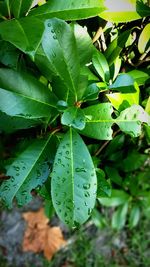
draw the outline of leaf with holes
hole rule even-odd
[[[86,124],[85,128],[80,133],[86,136],[100,140],[111,140],[112,138],[112,131],[111,126],[113,125],[114,121],[114,120],[111,116],[111,115],[113,111],[112,105],[109,103],[101,103],[103,104],[99,104],[88,107],[83,109],[86,119]]]
[[[0,188],[0,198],[5,202],[8,207],[12,207],[12,201],[15,196],[19,205],[23,205],[31,201],[32,197],[31,193],[32,189],[34,189],[38,186],[43,184],[46,180],[50,172],[51,166],[55,155],[57,143],[56,138],[51,135],[45,139],[41,139],[33,141],[27,148],[18,155],[11,165],[7,166],[7,176],[11,176],[9,180],[3,182]]]
[[[120,116],[115,120],[116,124],[120,127],[121,130],[127,134],[132,135],[130,136],[136,137],[140,135],[141,133],[141,126],[142,122],[144,122],[150,125],[150,116],[145,112],[141,106],[137,105],[132,105],[132,106],[128,108],[121,112]]]
[[[96,197],[97,181],[96,175],[93,163],[90,155],[87,148],[79,135],[75,131],[70,128],[70,129],[64,136],[58,148],[55,159],[52,174],[51,173],[52,178],[51,191],[53,204],[56,211],[61,220],[70,226],[78,226],[83,223],[87,220],[95,204]]]

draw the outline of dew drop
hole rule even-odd
[[[60,201],[56,201],[56,205],[61,205],[61,202]]]
[[[50,27],[51,27],[51,23],[48,23],[47,26]]]
[[[90,184],[88,183],[84,183],[83,185],[83,189],[87,189],[86,190],[90,188]]]
[[[85,192],[84,196],[86,197],[90,197],[90,193],[88,192],[89,191]]]
[[[5,185],[7,186],[4,186],[3,191],[5,191],[9,190],[9,186]]]
[[[61,163],[61,159],[59,157],[58,159],[58,163]]]
[[[88,171],[84,168],[75,168],[75,171],[78,172],[85,172]]]
[[[63,184],[66,180],[66,178],[63,177],[62,180]]]
[[[52,28],[51,33],[55,33],[55,30],[53,29]]]
[[[67,155],[69,155],[69,151],[67,149],[66,154]]]
[[[53,39],[55,39],[56,41],[57,37],[56,35],[55,35],[53,35]]]
[[[89,207],[88,211],[88,215],[90,215],[92,211]]]

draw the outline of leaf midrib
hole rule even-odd
[[[9,92],[7,93],[18,95],[20,97],[22,97],[32,101],[38,102],[38,103],[46,105],[51,107],[56,108],[56,106],[46,102],[43,102],[37,99],[32,98],[28,96],[26,96],[22,94],[15,92],[10,91],[2,88],[0,88],[1,89],[5,91],[6,93]]]
[[[13,195],[12,200],[13,198],[17,193],[20,189],[25,181],[29,176],[35,166],[36,162],[37,163],[46,147],[50,140],[52,136],[52,134],[51,134],[43,147],[44,148],[40,151],[39,155],[35,160],[31,166],[30,169],[27,174],[21,182],[21,184],[19,184],[18,189],[17,187]]]

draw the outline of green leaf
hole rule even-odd
[[[123,166],[123,168],[122,168],[124,172],[129,172],[134,171],[138,169],[144,165],[144,163],[147,159],[147,155],[143,154],[138,153],[140,152],[134,151],[130,153],[129,154],[123,161],[121,166]]]
[[[114,83],[108,87],[111,90],[116,90],[123,93],[131,93],[136,91],[134,85],[134,80],[130,75],[123,73],[125,74],[122,74],[118,75],[118,76]]]
[[[15,46],[22,51],[34,57],[34,55],[41,41],[44,29],[44,27],[43,22],[36,18],[32,17],[28,17],[17,20],[18,19],[9,20],[2,22],[0,28],[0,34],[3,40],[7,41]],[[37,29],[39,30],[34,30]]]
[[[139,19],[141,18],[136,9],[136,0],[119,0],[119,2],[118,4],[118,0],[105,0],[105,4],[106,10],[99,14],[100,17],[108,21],[115,22],[113,23],[127,22]]]
[[[136,203],[132,208],[130,212],[129,223],[130,228],[131,228],[135,227],[138,223],[140,218],[140,209],[138,205]]]
[[[29,10],[30,9],[32,4],[35,1],[33,0],[16,0],[12,2],[12,4],[11,9],[13,14],[15,18],[19,18],[26,15],[26,14]]]
[[[121,111],[134,104],[139,104],[139,95],[140,91],[138,86],[135,82],[134,84],[134,89],[135,87],[136,91],[135,93],[114,93],[106,94],[106,95],[111,103],[112,103],[113,107],[118,110],[122,110]]]
[[[139,86],[144,84],[149,77],[149,76],[146,72],[139,70],[134,69],[134,70],[128,72],[127,74],[130,75]]]
[[[106,165],[105,170],[109,179],[116,184],[121,186],[122,184],[122,177],[120,175],[118,170],[116,169],[118,168],[109,167],[107,166]]]
[[[150,116],[150,95],[149,97],[146,104],[145,110]]]
[[[78,24],[76,23],[74,23],[71,25],[74,31],[74,33],[77,45],[78,52],[80,60],[80,65],[82,66],[90,62],[93,54],[95,50],[95,48],[92,43],[92,40],[89,35],[86,27],[82,27]]]
[[[104,4],[103,6],[103,1],[99,0],[88,0],[90,1],[84,0],[80,1],[80,0],[73,1],[59,0],[53,0],[49,1],[45,4],[33,10],[28,15],[35,16],[46,19],[53,17],[55,17],[66,20],[77,20],[95,16],[97,15],[105,9]]]
[[[82,98],[82,100],[87,101],[98,99],[99,91],[99,89],[96,83],[91,83],[93,84],[89,84],[86,88],[86,89]]]
[[[98,185],[97,190],[97,196],[98,198],[103,197],[110,197],[111,195],[111,186],[106,179],[102,171],[103,170],[98,170],[97,173],[97,181]]]
[[[43,184],[46,180],[49,174],[51,165],[53,161],[56,149],[56,142],[54,137],[51,135],[46,139],[41,139],[33,141],[24,151],[20,153],[10,166],[7,166],[7,171],[6,175],[11,177],[9,180],[3,182],[0,188],[0,198],[5,202],[8,207],[12,207],[12,201],[15,196],[19,205],[23,205],[29,202],[32,198],[31,191],[38,186]]]
[[[123,204],[125,205],[119,207],[115,212],[113,215],[112,220],[112,228],[119,230],[120,230],[125,226],[126,218],[128,210],[128,203]]]
[[[61,220],[70,226],[78,226],[83,223],[87,220],[95,204],[96,197],[97,181],[96,175],[93,163],[90,155],[84,143],[81,138],[74,130],[70,129],[64,136],[58,148],[55,159],[53,171],[51,175],[52,177],[51,191],[53,204],[57,213]]]
[[[85,116],[83,110],[79,108],[75,107],[71,107],[67,109],[66,109],[63,114],[61,119],[61,123],[64,125],[71,126],[75,128],[75,129],[79,129],[80,130],[84,129],[85,125]]]
[[[97,72],[104,82],[109,82],[110,78],[110,73],[108,63],[104,55],[100,52],[95,52],[97,53],[94,53],[92,60],[94,66]]]
[[[43,74],[47,76],[47,73],[51,73],[54,75],[59,77],[61,81],[56,80],[56,85],[55,92],[58,97],[62,100],[68,102],[68,100],[71,104],[77,101],[77,87],[79,79],[80,69],[79,60],[75,38],[71,28],[67,23],[58,19],[50,19],[45,22],[45,29],[42,41],[42,48],[38,50],[37,55],[36,53],[35,61],[37,65]]]
[[[36,78],[28,74],[22,72],[18,72],[10,69],[0,69],[0,100],[1,98],[0,106],[0,110],[8,115],[13,116],[18,116],[25,117],[31,119],[37,119],[42,118],[47,119],[50,117],[52,109],[56,107],[57,99],[55,95],[45,86],[43,84],[36,80]]]
[[[17,48],[15,47],[9,43],[4,41],[0,41],[0,62],[6,66],[8,67],[15,68],[17,67],[17,65],[20,53],[19,50],[15,49]]]
[[[101,103],[103,104],[99,104],[88,107],[83,109],[86,119],[86,124],[85,128],[80,133],[86,136],[100,140],[111,140],[112,138],[112,131],[111,126],[113,125],[114,121],[111,115],[113,111],[112,106],[110,103]]]
[[[37,126],[38,125],[43,123],[43,122],[42,118],[36,119],[38,118],[33,119],[28,117],[17,116],[13,116],[13,117],[6,114],[0,111],[0,131],[3,131],[7,133],[11,133],[21,129],[25,129]]]
[[[145,112],[141,106],[137,105],[132,105],[132,106],[128,108],[121,112],[120,116],[114,121],[117,123],[121,130],[127,134],[131,135],[133,137],[138,137],[141,133],[141,125],[143,121],[149,125],[150,125],[150,116]]]
[[[116,59],[120,54],[120,53],[122,50],[131,32],[132,31],[128,30],[122,33],[110,43],[107,49],[105,50],[104,55],[105,56],[107,61],[110,67],[113,64]]]
[[[150,43],[150,34],[149,36],[150,30],[150,23],[146,25],[142,31],[139,38],[138,43],[138,49],[141,54],[145,52],[149,47]]]
[[[112,192],[111,197],[107,198],[109,197],[104,197],[98,198],[99,202],[103,205],[107,207],[113,207],[118,206],[124,204],[128,201],[130,196],[124,191],[120,190],[117,190],[113,189]]]

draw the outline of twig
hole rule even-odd
[[[101,152],[107,145],[111,140],[106,141],[97,151],[96,150],[95,156],[98,156]],[[120,131],[121,130],[116,130],[118,131],[114,132],[113,137],[114,138]]]

